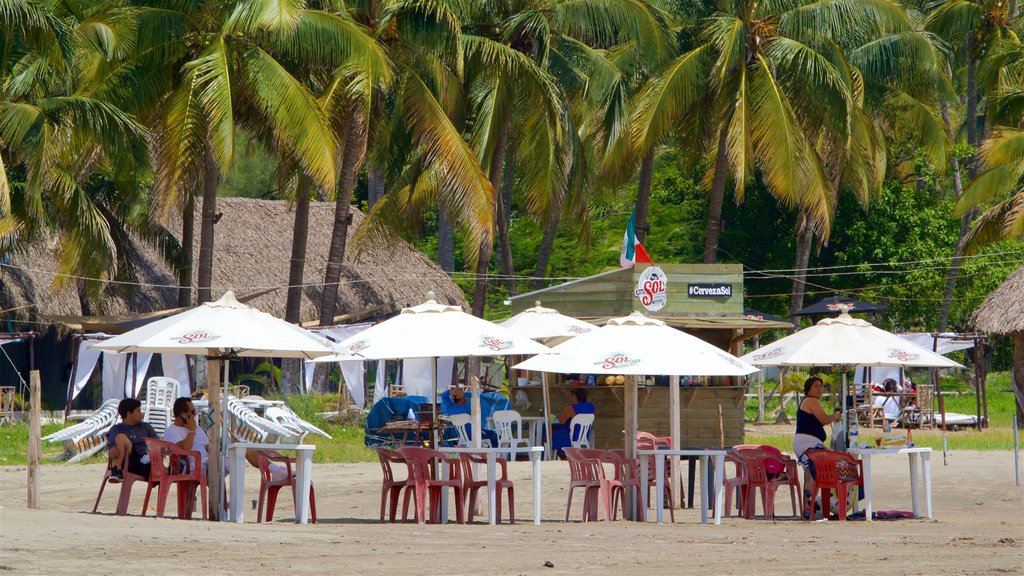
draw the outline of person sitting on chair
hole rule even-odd
[[[185,450],[199,452],[204,476],[206,474],[208,459],[208,447],[209,439],[204,429],[197,425],[197,415],[191,397],[180,397],[175,400],[172,409],[174,419],[173,423],[169,424],[164,434],[164,440],[175,444]],[[271,463],[270,468],[272,479],[276,481],[284,478],[287,474],[287,468],[281,464]],[[246,451],[246,460],[253,466],[259,468],[258,459],[256,451]],[[230,460],[225,460],[225,473],[230,473]]]
[[[873,405],[883,407],[886,420],[895,420],[899,418],[901,411],[899,398],[894,396],[878,395],[873,400]],[[889,378],[883,382],[884,394],[895,394],[898,390],[898,385],[894,379]]]
[[[573,398],[573,402],[565,408],[558,418],[559,424],[552,426],[552,448],[556,454],[561,455],[562,449],[572,446],[572,443],[570,427],[572,418],[579,414],[595,414],[595,405],[587,400],[587,391],[583,388],[574,388],[569,392]]]
[[[143,415],[140,401],[134,398],[125,398],[118,404],[118,413],[123,421],[112,426],[107,435],[107,445],[109,458],[115,465],[111,470],[111,477],[122,480],[124,471],[117,467],[124,461],[124,456],[128,453],[128,471],[148,480],[150,472],[150,461],[145,438],[151,438],[158,439],[159,437],[153,427],[148,423],[142,421]]]
[[[443,413],[448,416],[459,414],[471,415],[471,395],[466,393],[463,389],[455,387],[448,390],[442,393],[442,407],[444,407]],[[482,427],[481,434],[482,439],[489,440],[492,447],[497,447],[497,435],[495,431]],[[469,434],[472,434],[471,424],[469,430]],[[444,398],[446,395],[448,401]]]

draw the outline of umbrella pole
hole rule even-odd
[[[212,425],[209,431],[210,440],[208,446],[209,457],[207,474],[209,493],[209,520],[214,521],[221,520],[222,501],[222,470],[221,447],[223,415],[222,409],[224,405],[221,401],[220,390],[220,358],[207,357],[207,372],[208,378],[207,385]]]
[[[846,400],[848,395],[847,372],[843,367],[839,367],[842,372],[842,380],[840,404],[841,407],[845,416],[845,425],[844,434],[845,438],[844,445],[844,451],[850,449],[850,421],[851,411],[847,409]]]
[[[545,448],[545,456],[547,460],[551,460],[555,458],[552,448],[552,426],[550,416],[549,378],[549,372],[542,372],[542,379],[543,415],[544,413],[546,431]]]
[[[669,400],[670,410],[670,449],[675,450],[680,449],[681,443],[680,396],[680,378],[677,374],[669,377],[670,387],[670,396]],[[677,457],[673,457],[668,460],[670,467],[667,477],[672,479],[681,478],[679,475],[681,460]],[[676,500],[681,509],[683,499],[681,497]],[[663,503],[658,503],[658,505],[663,505]]]
[[[433,448],[436,449],[439,447],[439,436],[436,424],[437,420],[438,377],[438,357],[432,359],[431,371],[432,389],[433,393],[431,399],[431,428],[430,432],[433,442]]]
[[[636,457],[637,420],[638,404],[637,400],[638,392],[638,380],[642,376],[628,376],[626,382],[624,393],[625,429],[625,453],[627,461]],[[630,519],[637,520],[643,516],[635,516],[636,509],[634,505],[635,497],[633,491],[629,491],[624,494],[624,498]],[[627,473],[631,472],[627,469]]]
[[[466,377],[469,379],[472,397],[471,398],[472,442],[473,448],[480,448],[482,443],[482,425],[480,397],[480,386],[477,374],[479,365],[473,361],[472,371],[469,370],[469,361],[467,361]]]

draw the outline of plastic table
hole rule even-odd
[[[865,516],[866,520],[871,521],[873,510],[872,495],[871,462],[872,456],[907,455],[909,460],[909,470],[911,486],[912,509],[915,518],[920,518],[919,477],[923,480],[925,500],[925,517],[932,518],[931,482],[930,471],[930,457],[932,449],[928,447],[869,447],[867,448],[852,448],[847,451],[851,454],[856,456],[863,462],[864,476],[864,488],[866,505]]]
[[[246,468],[245,454],[248,449],[265,449],[279,451],[294,451],[296,455],[296,481],[295,516],[297,524],[307,524],[309,520],[309,495],[311,483],[312,467],[312,456],[316,445],[295,444],[247,443],[237,442],[228,445],[228,451],[232,454],[233,462],[230,477],[231,487],[230,510],[230,521],[243,523],[244,499],[244,475]]]
[[[636,451],[638,455],[650,455],[655,457],[656,485],[657,498],[656,502],[664,502],[665,474],[665,457],[672,456],[678,456],[697,457],[700,462],[701,487],[700,491],[701,503],[701,522],[708,524],[708,493],[706,484],[707,480],[707,466],[709,459],[714,458],[714,470],[713,491],[715,499],[715,525],[720,524],[724,497],[723,486],[725,458],[727,451],[723,449],[644,449]],[[647,459],[643,458],[641,476],[643,484],[641,492],[644,510],[647,510],[648,476]],[[657,521],[661,525],[664,521],[664,514],[663,505],[655,506]]]

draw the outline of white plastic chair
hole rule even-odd
[[[143,420],[151,425],[161,438],[169,423],[173,421],[172,407],[179,394],[180,384],[177,380],[165,377],[152,377],[147,380],[146,391],[146,400],[144,409]]]
[[[117,410],[119,399],[111,399],[104,402],[102,406],[81,422],[47,436],[41,440],[52,442],[62,442],[64,447],[64,453],[56,459],[66,459],[70,464],[84,459],[98,452],[106,447],[106,434],[115,422],[120,420]]]
[[[462,447],[472,447],[472,436],[470,432],[470,427],[472,419],[470,414],[455,414],[447,417],[455,429],[458,436],[457,446]],[[481,439],[481,447],[490,447],[490,440],[486,439]]]
[[[570,422],[569,428],[570,440],[573,448],[591,448],[590,433],[595,418],[595,414],[577,414]]]
[[[521,444],[524,448],[530,446],[529,440],[523,438],[523,424],[520,413],[514,410],[500,410],[493,413],[492,418],[497,436],[498,448],[507,446],[511,449],[516,448]],[[515,452],[510,451],[508,459],[513,462],[516,456]]]

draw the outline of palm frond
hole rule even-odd
[[[1024,190],[1018,190],[1015,194],[985,211],[976,219],[972,228],[966,238],[965,253],[969,255],[975,254],[984,246],[1001,239],[1024,241]]]
[[[224,35],[246,35],[260,30],[277,33],[289,33],[295,29],[302,17],[305,7],[305,0],[242,0],[234,5],[232,12],[226,19],[222,28]]]
[[[202,108],[209,129],[211,150],[223,174],[230,169],[234,155],[234,141],[235,129],[232,90],[232,77],[234,73],[231,67],[229,50],[225,37],[216,37],[200,57],[186,64],[185,69],[188,75],[194,77],[198,103]]]
[[[685,54],[676,60],[661,73],[653,77],[636,97],[636,113],[633,124],[635,128],[633,140],[637,148],[646,150],[661,143],[674,129],[677,123],[684,115],[693,114],[693,107],[701,98],[707,87],[711,50],[710,46],[704,45]]]

